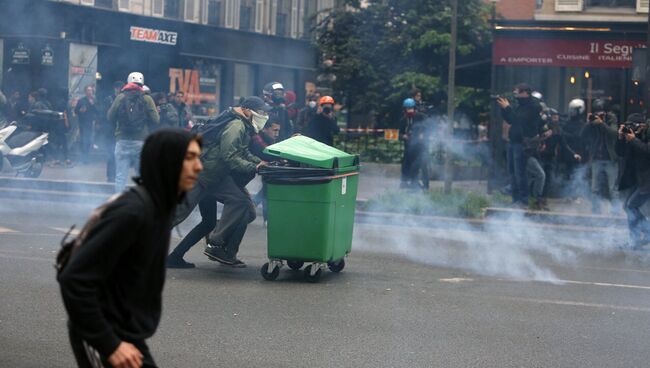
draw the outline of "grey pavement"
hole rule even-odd
[[[258,219],[251,225],[244,240],[240,256],[250,267],[236,270],[205,259],[201,243],[191,250],[186,259],[197,264],[196,270],[168,270],[161,327],[149,344],[160,367],[500,367],[647,367],[650,314],[650,256],[644,252],[622,252],[616,249],[617,236],[559,236],[551,230],[514,231],[506,225],[480,232],[463,229],[436,229],[398,226],[404,220],[396,218],[395,225],[356,225],[353,249],[342,274],[327,273],[318,285],[305,282],[300,273],[284,269],[275,283],[262,280],[258,269],[266,260],[266,234]],[[54,278],[53,259],[63,232],[72,223],[82,223],[93,206],[87,204],[0,199],[0,362],[2,367],[69,367],[73,365],[65,330],[65,315]],[[181,227],[185,233],[196,219],[190,218]]]

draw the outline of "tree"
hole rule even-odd
[[[323,60],[333,60],[333,66],[323,66],[321,72],[333,73],[337,77],[331,84],[337,99],[345,101],[351,112],[358,113],[373,111],[377,117],[381,126],[396,126],[400,113],[402,100],[408,96],[414,87],[419,88],[427,101],[445,110],[451,16],[450,2],[446,0],[370,0],[368,7],[360,7],[359,1],[347,0],[346,7],[332,11],[315,29],[315,43]],[[459,4],[458,41],[457,51],[459,58],[467,57],[488,43],[490,35],[488,22],[490,9],[483,0],[464,0]],[[458,87],[456,104],[473,105],[479,100],[487,101],[487,92]],[[476,94],[486,94],[479,99]]]

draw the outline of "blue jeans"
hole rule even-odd
[[[648,221],[640,209],[650,198],[650,193],[642,193],[635,187],[630,193],[625,201],[624,209],[627,215],[628,225],[630,236],[632,246],[639,246],[644,242],[648,243],[650,235]]]
[[[607,160],[593,160],[591,163],[591,190],[592,194],[591,198],[592,206],[592,212],[599,214],[602,200],[607,200],[611,201],[614,197],[615,192],[614,192],[617,175],[617,163]]]
[[[116,192],[120,192],[123,191],[127,184],[129,170],[132,166],[136,171],[136,175],[139,175],[140,167],[140,156],[143,145],[143,141],[137,140],[117,140],[115,147],[115,168],[116,172],[115,179],[115,184]]]
[[[538,159],[534,157],[529,157],[527,160],[526,169],[527,173],[530,183],[530,188],[532,188],[532,194],[534,198],[540,200],[543,196],[545,183],[546,181],[546,175]]]
[[[507,146],[507,158],[508,170],[511,176],[512,198],[513,202],[528,203],[528,186],[526,172],[526,158],[523,151],[523,144],[519,143],[509,143]]]

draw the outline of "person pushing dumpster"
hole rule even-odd
[[[248,148],[252,135],[260,131],[266,123],[271,107],[258,97],[252,96],[244,99],[239,106],[230,108],[217,117],[211,119],[198,132],[204,137],[204,153],[202,159],[204,169],[194,189],[187,194],[187,199],[177,210],[174,225],[178,224],[184,220],[198,203],[202,219],[200,223],[193,228],[167,258],[167,268],[193,268],[193,264],[183,260],[184,254],[201,239],[210,234],[204,253],[211,260],[235,267],[245,267],[245,263],[236,257],[248,224],[256,218],[255,209],[249,194],[245,187],[255,176],[259,169],[267,164],[251,153]],[[221,219],[217,224],[217,201],[224,204]]]

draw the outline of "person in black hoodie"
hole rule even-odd
[[[141,155],[141,177],[135,180],[139,186],[114,197],[101,208],[89,230],[80,234],[82,245],[78,246],[58,276],[63,300],[69,319],[68,325],[71,344],[79,367],[115,366],[120,367],[156,367],[145,341],[154,334],[161,316],[161,297],[165,276],[165,262],[169,245],[173,217],[176,205],[193,186],[202,168],[200,160],[201,139],[181,129],[163,129],[146,138]]]
[[[500,97],[496,101],[501,106],[503,118],[510,127],[508,134],[509,141],[507,147],[507,158],[509,173],[511,174],[512,196],[513,204],[528,207],[528,182],[526,169],[528,157],[525,151],[528,142],[538,135],[541,125],[541,118],[540,113],[542,109],[538,101],[531,97],[531,89],[527,84],[521,83],[514,87],[514,94],[518,104],[514,109],[506,98]]]

